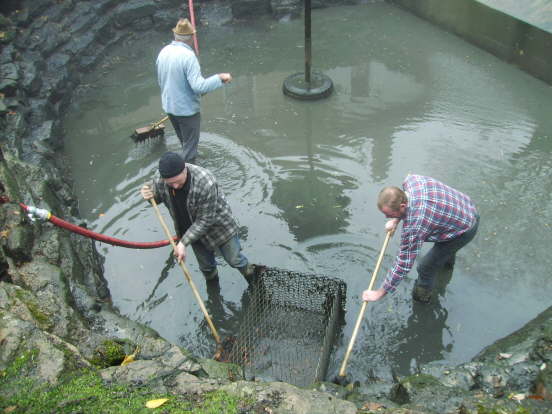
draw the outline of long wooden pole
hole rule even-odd
[[[197,56],[199,56],[198,42],[197,39],[197,31],[195,23],[195,15],[194,11],[193,0],[189,0],[188,7],[189,5],[189,12],[191,20],[191,23],[194,28],[193,38],[194,46],[195,51]]]
[[[203,301],[200,296],[196,286],[192,279],[189,271],[182,260],[178,262],[183,271],[185,277],[188,282],[199,305],[209,326],[214,337],[218,347],[221,347],[222,345],[221,339],[210,317]],[[174,252],[176,249],[176,245],[174,240],[161,214],[156,202],[155,202],[154,198],[151,198],[151,203],[155,210],[157,216],[172,246]]]
[[[343,361],[339,373],[339,377],[346,377],[346,371],[347,363],[354,345],[368,302],[364,301],[363,302],[361,309],[357,318],[355,326]],[[387,234],[379,255],[375,268],[372,275],[370,283],[368,289],[372,290],[378,272],[385,252],[391,236],[392,236],[392,232],[387,232]]]

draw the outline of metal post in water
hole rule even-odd
[[[320,72],[311,71],[312,54],[311,39],[311,0],[304,0],[304,25],[305,65],[305,69],[304,73],[298,73],[291,75],[285,79],[283,86],[283,93],[288,96],[298,99],[307,100],[313,100],[326,97],[330,95],[333,89],[333,83],[329,77]]]
[[[304,0],[304,24],[305,46],[305,82],[310,85],[311,79],[311,0]]]

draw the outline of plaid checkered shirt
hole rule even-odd
[[[186,167],[188,171],[187,179],[190,180],[190,187],[187,199],[187,208],[192,224],[184,234],[179,234],[179,227],[176,221],[177,214],[173,199],[170,195],[171,188],[160,177],[154,181],[154,191],[156,203],[165,203],[174,222],[178,235],[185,246],[199,240],[208,248],[213,250],[227,241],[238,232],[238,225],[232,214],[231,209],[222,191],[218,186],[214,176],[210,171],[199,166],[187,163]]]
[[[430,177],[415,175],[408,175],[402,185],[403,189],[407,194],[408,200],[406,212],[403,221],[399,253],[383,284],[384,290],[389,293],[394,292],[398,285],[411,269],[418,254],[424,242],[444,242],[458,237],[468,230],[475,224],[477,211],[470,198],[466,195]]]

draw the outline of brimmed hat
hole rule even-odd
[[[175,34],[180,35],[191,35],[195,33],[196,31],[194,27],[192,25],[187,18],[184,18],[179,20],[174,28],[172,29]]]

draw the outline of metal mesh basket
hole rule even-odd
[[[287,271],[275,268],[269,268],[264,270],[249,291],[249,299],[244,306],[243,318],[238,335],[229,354],[228,360],[243,367],[245,376],[249,380],[257,378],[267,381],[282,381],[299,386],[308,386],[314,382],[324,380],[334,342],[343,324],[344,307],[346,298],[346,286],[343,281],[331,278]]]

